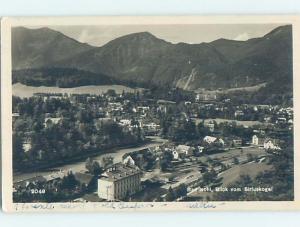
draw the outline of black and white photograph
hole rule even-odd
[[[62,23],[52,23],[42,20],[40,24],[26,19],[12,20],[2,24],[10,33],[3,42],[9,63],[2,78],[8,81],[5,100],[10,103],[5,127],[10,131],[4,145],[10,146],[10,156],[4,156],[3,168],[8,171],[10,199],[14,211],[19,210],[22,204],[35,204],[34,207],[61,204],[104,204],[119,207],[128,204],[147,209],[160,204],[162,209],[172,205],[199,208],[222,206],[235,201],[235,206],[244,202],[276,202],[291,203],[291,208],[296,206],[295,188],[294,109],[295,101],[293,88],[295,75],[294,47],[295,43],[295,20],[287,18],[279,20],[248,18],[242,23],[235,17],[225,23],[208,19],[184,20],[173,18],[173,22],[148,18],[146,23],[138,18],[132,18],[123,23],[95,23],[100,17],[89,24],[87,18],[80,18],[87,23],[63,23],[72,20],[61,19]]]

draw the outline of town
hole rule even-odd
[[[29,98],[13,97],[13,166],[15,173],[13,198],[15,202],[59,202],[63,201],[84,202],[119,201],[167,201],[262,200],[275,199],[289,200],[293,199],[293,194],[290,190],[283,192],[282,188],[292,188],[293,166],[293,107],[289,105],[254,104],[240,103],[225,95],[187,92],[179,89],[174,89],[158,94],[148,89],[131,92],[109,90],[101,95],[86,94],[38,93]],[[203,188],[213,188],[239,185],[239,187],[270,186],[271,183],[274,188],[272,196],[262,192],[254,194],[243,192],[238,193],[203,190]]]

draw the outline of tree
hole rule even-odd
[[[95,161],[90,158],[89,157],[86,161],[85,166],[86,168],[91,174],[96,175],[100,175],[103,171],[103,170],[100,165],[99,162]]]
[[[12,138],[13,146],[13,161],[14,167],[20,165],[22,160],[24,159],[25,155],[23,147],[23,141],[22,137],[18,135],[15,133],[13,133],[13,140]]]
[[[168,201],[174,201],[176,198],[176,194],[172,188],[171,185],[168,190],[168,193],[167,193],[165,198],[167,202]]]
[[[181,184],[180,184],[176,190],[176,195],[179,197],[183,197],[187,195],[187,186],[183,183]]]
[[[205,128],[204,120],[201,120],[203,121],[199,123],[197,127],[199,136],[202,138],[206,136],[211,132],[209,130],[206,126]]]
[[[112,156],[107,156],[102,158],[102,162],[103,168],[107,168],[109,166],[113,164],[113,160],[114,160]]]
[[[162,171],[166,171],[171,168],[173,167],[172,162],[171,162],[173,158],[173,154],[172,156],[171,152],[166,152],[168,151],[164,152],[162,157],[160,161],[160,166]]]
[[[204,184],[207,185],[211,184],[211,183],[215,182],[215,181],[217,177],[217,173],[213,170],[212,170],[208,172],[206,172],[203,174],[203,178],[202,179]]]
[[[79,183],[75,178],[74,174],[70,171],[67,176],[63,177],[61,185],[61,188],[64,189],[72,190],[73,189],[77,186],[79,185]]]
[[[115,97],[116,95],[116,91],[113,89],[108,89],[106,93],[108,96]]]

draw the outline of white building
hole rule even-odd
[[[240,110],[236,110],[234,114],[235,117],[240,117],[244,116],[244,112]]]
[[[216,141],[218,139],[215,137],[209,136],[205,136],[203,139],[203,141],[209,144],[210,144]]]
[[[212,143],[217,144],[218,144],[222,146],[226,145],[225,144],[224,140],[223,139],[210,136],[205,136],[203,139],[204,142],[208,144],[214,144]]]
[[[121,119],[119,124],[123,126],[131,126],[131,120],[127,119]]]
[[[275,139],[274,139],[269,138],[265,140],[264,143],[264,149],[269,150],[281,150],[281,149],[277,144]]]
[[[193,151],[195,150],[193,147],[185,145],[178,145],[176,148],[177,153],[178,151],[179,156],[184,156],[186,157],[191,156],[193,155]]]
[[[203,152],[204,148],[203,146],[198,146],[198,152],[201,153]]]
[[[178,160],[179,158],[179,153],[175,150],[172,151],[173,159]]]
[[[44,126],[47,126],[47,124],[54,124],[55,125],[59,123],[61,119],[60,117],[46,117],[44,121]]]
[[[123,164],[128,165],[134,166],[135,164],[135,162],[131,156],[130,155],[128,156],[123,160]]]
[[[252,145],[259,146],[263,146],[264,142],[264,139],[263,138],[256,135],[253,135],[252,138]]]
[[[105,171],[105,172],[98,180],[98,197],[108,201],[123,200],[126,196],[131,195],[141,190],[141,178],[142,172],[135,166],[125,165],[121,163],[117,163]]]

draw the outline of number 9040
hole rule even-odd
[[[31,194],[45,194],[45,189],[31,189]]]

